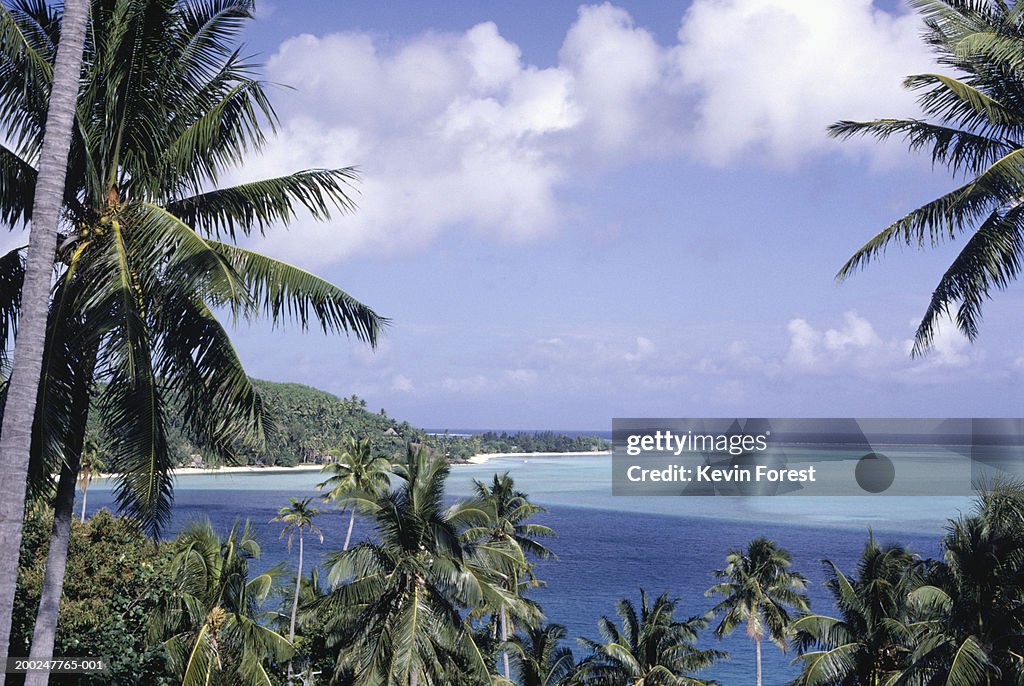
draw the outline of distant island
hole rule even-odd
[[[303,384],[274,382],[252,379],[265,401],[273,429],[264,446],[236,444],[237,466],[292,466],[303,463],[319,464],[331,461],[341,450],[349,438],[369,438],[376,453],[404,455],[408,443],[426,444],[453,463],[465,462],[476,455],[500,453],[567,453],[611,450],[611,442],[595,435],[569,435],[553,432],[488,432],[474,435],[439,433],[431,433],[389,416],[385,410],[370,411],[365,400],[354,395],[344,398]],[[191,443],[182,432],[174,430],[168,438],[177,466],[209,468],[225,465]],[[99,444],[104,443],[97,424],[91,431]]]

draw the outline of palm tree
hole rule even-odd
[[[170,458],[166,436],[171,411],[185,420],[184,432],[198,445],[230,461],[237,441],[261,441],[266,420],[263,406],[214,312],[219,306],[236,319],[267,315],[275,322],[289,318],[306,328],[313,319],[326,331],[351,333],[373,344],[384,320],[339,289],[302,270],[230,244],[237,237],[292,219],[300,207],[323,221],[333,208],[350,209],[345,185],[354,178],[352,169],[316,170],[220,189],[217,178],[265,141],[260,120],[275,121],[263,87],[232,44],[252,11],[250,0],[180,3],[165,0],[94,1],[64,197],[64,222],[58,254],[58,278],[51,307],[33,450],[35,485],[44,484],[55,470],[62,474],[55,505],[61,520],[69,519],[91,389],[104,382],[97,402],[118,480],[117,501],[154,531],[169,517],[171,499]],[[27,214],[21,180],[36,178],[33,166],[43,122],[36,80],[0,51],[0,101],[5,107],[6,138],[17,145],[0,149],[0,215],[9,218]],[[58,15],[47,3],[18,1],[17,10],[5,15],[10,37],[44,62],[52,58]],[[1,258],[2,308],[9,324],[17,317],[21,283],[21,256],[17,250]],[[59,598],[63,534],[55,526],[51,587]],[[33,651],[49,651],[45,640],[33,641]]]
[[[79,470],[78,483],[82,494],[81,521],[85,522],[86,514],[87,490],[92,480],[101,474],[106,467],[104,459],[106,452],[95,436],[87,436],[82,450]]]
[[[394,466],[401,483],[396,489],[379,496],[372,511],[377,530],[376,537],[330,556],[330,579],[334,588],[313,610],[330,613],[342,644],[337,673],[352,669],[357,684],[394,684],[404,686],[447,683],[453,671],[463,671],[474,684],[489,681],[487,662],[472,639],[467,621],[460,615],[460,608],[485,605],[497,591],[486,586],[466,565],[467,552],[459,535],[466,522],[478,520],[483,513],[470,507],[444,507],[444,484],[450,469],[444,460],[416,446],[410,446],[404,462]]]
[[[24,273],[23,314],[19,325],[21,342],[16,349],[0,436],[0,547],[5,550],[19,550],[37,392],[42,363],[52,269],[65,185],[89,4],[89,0],[66,0],[60,28],[64,39],[52,65],[40,59],[16,37],[11,9],[0,5],[0,52],[4,63],[18,68],[48,92],[41,106],[46,107],[45,132],[39,143],[39,171],[32,184],[25,174],[14,174],[18,182],[13,190],[24,194],[23,206],[12,213],[6,207],[0,210],[5,221],[31,221],[27,266]],[[7,555],[0,567],[0,631],[0,662],[7,659],[17,574],[17,555]],[[0,86],[0,119],[6,119],[13,113],[11,93]],[[5,683],[5,674],[0,673],[0,686]],[[5,182],[11,180],[11,175],[5,174]],[[0,166],[8,167],[6,158]]]
[[[865,122],[841,121],[829,127],[830,135],[842,138],[865,135],[883,140],[893,136],[903,137],[911,151],[928,150],[934,163],[944,164],[954,176],[964,176],[964,184],[896,220],[861,247],[841,269],[837,278],[844,279],[879,256],[893,243],[934,247],[965,234],[969,236],[961,251],[940,279],[916,333],[913,354],[922,354],[933,341],[938,320],[956,306],[956,326],[972,341],[977,335],[983,305],[994,289],[1005,289],[1019,274],[1024,256],[1024,151],[1020,134],[1024,121],[1024,25],[1021,21],[1024,6],[999,0],[915,0],[926,22],[925,41],[931,46],[944,73],[912,75],[904,81],[904,87],[922,93],[918,99],[926,119],[879,119]]]
[[[529,502],[527,494],[516,489],[512,478],[507,472],[500,476],[495,473],[490,486],[474,479],[475,503],[487,513],[486,523],[466,530],[464,537],[467,541],[481,543],[487,552],[497,555],[512,563],[509,568],[502,588],[518,600],[523,577],[527,577],[527,586],[539,584],[533,576],[529,555],[540,559],[553,558],[553,553],[535,539],[555,536],[553,529],[545,526],[527,523],[528,519],[546,510]],[[508,648],[504,646],[514,629],[510,629],[508,604],[503,603],[497,608],[502,645],[503,676],[506,680],[510,679],[510,672]],[[539,612],[534,611],[518,619],[539,620]],[[529,604],[517,603],[529,609]]]
[[[907,624],[907,599],[914,586],[914,567],[917,556],[898,545],[881,547],[870,535],[857,565],[855,578],[849,578],[830,560],[824,561],[829,577],[826,584],[839,611],[839,618],[813,614],[802,615],[792,623],[793,642],[800,654],[798,659],[802,667],[801,675],[793,682],[794,686],[876,686],[887,683],[892,675],[907,665],[911,649]]]
[[[347,448],[336,461],[324,466],[322,471],[331,475],[328,479],[317,485],[318,489],[330,489],[324,497],[348,508],[350,512],[348,525],[343,550],[348,550],[353,529],[356,509],[372,501],[388,488],[391,463],[385,457],[374,456],[369,438],[358,440],[350,438]]]
[[[998,484],[981,495],[974,512],[951,522],[944,540],[942,560],[925,568],[922,584],[909,595],[914,647],[909,664],[897,674],[899,684],[948,684],[952,686],[1000,686],[1024,682],[1024,605],[1021,601],[1021,590],[1024,586],[1024,485],[1017,483]]]
[[[314,499],[310,497],[300,501],[295,498],[289,498],[291,505],[280,508],[278,516],[271,521],[280,521],[285,523],[280,537],[288,536],[288,548],[290,552],[294,536],[298,534],[299,549],[298,567],[296,577],[296,583],[289,627],[289,642],[294,644],[296,618],[298,609],[302,576],[303,560],[303,537],[305,530],[316,536],[323,542],[323,533],[312,521],[320,511],[308,505]],[[290,683],[292,671],[289,660],[288,673]]]
[[[269,685],[273,683],[266,669],[268,662],[279,664],[292,655],[290,643],[260,621],[259,607],[273,588],[276,569],[249,579],[249,561],[260,557],[260,548],[247,521],[242,527],[236,522],[225,540],[217,535],[209,520],[190,524],[173,542],[174,554],[171,569],[174,593],[164,599],[151,624],[152,639],[162,641],[167,652],[169,668],[184,686],[226,683]]]
[[[319,567],[313,566],[309,576],[303,578],[296,584],[299,589],[299,611],[295,630],[298,636],[293,642],[293,653],[302,656],[305,664],[298,677],[307,679],[312,672],[324,672],[333,666],[336,654],[328,644],[330,618],[315,612],[306,612],[305,609],[313,606],[327,594],[329,589],[321,585]],[[273,613],[269,625],[283,635],[289,628],[294,589],[290,583],[280,585],[277,590],[282,611]],[[345,679],[340,679],[340,683],[345,683]]]
[[[698,649],[695,644],[699,631],[707,626],[707,619],[697,616],[680,621],[674,617],[679,601],[662,594],[650,605],[646,592],[641,588],[640,614],[629,599],[623,599],[617,602],[617,614],[621,622],[621,628],[607,617],[602,617],[598,625],[604,644],[584,637],[578,640],[592,651],[592,655],[581,664],[581,675],[585,683],[597,686],[696,686],[713,683],[693,676],[695,672],[705,669],[726,656],[718,650]]]
[[[721,582],[706,590],[706,597],[718,594],[725,597],[712,610],[713,615],[723,614],[714,632],[720,639],[743,624],[747,634],[755,643],[756,669],[756,685],[762,686],[761,643],[767,637],[785,652],[790,620],[789,608],[805,612],[809,606],[808,599],[803,593],[806,588],[806,579],[798,573],[789,571],[791,560],[789,553],[766,538],[759,537],[750,541],[745,551],[732,550],[728,553],[726,568],[712,572]]]
[[[520,686],[568,686],[577,673],[578,669],[570,648],[560,644],[568,636],[565,627],[559,624],[551,624],[534,628],[527,628],[523,637],[514,636],[510,644],[513,664],[515,665]]]

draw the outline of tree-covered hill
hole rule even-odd
[[[260,380],[254,381],[274,422],[275,430],[264,450],[241,446],[238,451],[246,464],[289,465],[301,462],[323,462],[338,453],[349,438],[369,438],[375,452],[397,454],[404,451],[406,443],[423,441],[426,434],[408,423],[389,418],[383,409],[376,413],[368,411],[366,401],[354,395],[347,398],[341,398],[324,391],[297,383],[278,383]]]
[[[345,398],[299,383],[279,383],[253,379],[273,422],[274,431],[264,448],[238,444],[239,463],[256,465],[288,465],[323,462],[340,453],[349,438],[369,439],[375,454],[404,455],[406,444],[425,442],[454,461],[462,461],[476,454],[488,453],[575,452],[610,449],[610,442],[595,436],[571,436],[550,432],[526,433],[488,433],[471,436],[430,435],[406,421],[399,421],[388,416],[384,409],[374,412],[368,411],[366,401],[354,395]],[[176,430],[168,439],[179,465],[212,466],[217,464]]]

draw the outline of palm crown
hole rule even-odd
[[[726,567],[713,573],[721,581],[707,590],[705,596],[720,595],[725,596],[711,611],[722,616],[714,633],[721,637],[744,625],[747,635],[755,641],[757,685],[761,685],[761,642],[766,637],[785,651],[791,618],[789,609],[806,610],[810,603],[803,592],[806,587],[806,579],[798,573],[789,570],[791,558],[788,552],[766,538],[759,537],[750,541],[745,550],[733,550],[728,553]]]
[[[32,474],[43,483],[83,429],[89,391],[101,380],[98,405],[112,450],[111,469],[120,473],[117,501],[155,529],[169,517],[171,490],[166,432],[172,414],[182,418],[185,432],[198,446],[231,460],[238,441],[260,441],[269,427],[260,397],[249,380],[215,312],[220,309],[234,319],[267,315],[275,322],[288,319],[305,328],[314,321],[326,332],[347,332],[373,344],[385,320],[341,290],[303,270],[225,242],[290,221],[302,209],[321,221],[352,207],[346,185],[356,177],[352,168],[307,170],[268,180],[221,187],[224,176],[265,142],[264,126],[274,127],[275,115],[252,65],[232,46],[252,8],[252,1],[93,0],[64,201],[65,220],[58,252],[58,279],[51,308]],[[59,15],[47,3],[17,0],[0,11],[0,117],[9,146],[0,146],[0,217],[12,223],[29,219],[35,170],[31,166],[39,150],[53,55],[59,38]],[[17,316],[22,257],[17,251],[0,260],[0,310],[8,323]],[[2,328],[0,347],[8,347],[9,327]]]
[[[468,522],[481,518],[482,513],[472,506],[444,506],[444,485],[449,469],[444,460],[412,445],[404,462],[394,466],[401,483],[395,490],[379,495],[373,513],[377,531],[376,539],[360,543],[351,549],[332,555],[330,577],[336,587],[318,606],[338,613],[337,628],[342,645],[341,660],[349,655],[359,684],[400,684],[405,685],[450,683],[451,672],[464,672],[473,683],[486,683],[488,667],[460,611],[461,607],[476,607],[492,601],[502,591],[490,587],[470,566],[472,554],[459,537]]]
[[[921,93],[918,100],[928,119],[879,119],[865,122],[841,121],[830,127],[830,135],[844,138],[865,134],[882,140],[892,136],[903,136],[911,150],[928,150],[934,163],[943,164],[966,181],[950,192],[914,210],[889,225],[860,248],[839,271],[841,280],[880,256],[893,243],[932,247],[968,233],[964,247],[940,279],[915,335],[914,354],[922,353],[932,342],[939,319],[956,307],[956,325],[970,340],[976,337],[984,303],[994,289],[1003,289],[1019,276],[1024,257],[1024,79],[1024,4],[969,0],[912,0],[926,20],[926,39],[942,65],[958,75],[920,74],[907,77],[903,86]]]
[[[794,683],[798,686],[823,686],[834,683],[852,686],[886,683],[890,676],[907,664],[910,652],[910,632],[907,626],[906,600],[913,587],[915,556],[901,546],[880,546],[871,535],[858,562],[855,577],[848,577],[830,560],[823,561],[828,577],[826,585],[839,611],[838,617],[807,613],[792,622],[793,642],[800,653],[801,674]]]
[[[679,601],[662,594],[650,603],[646,592],[641,588],[641,601],[639,611],[628,598],[617,603],[617,613],[621,623],[621,627],[608,617],[602,617],[598,626],[605,643],[580,638],[581,643],[594,653],[581,664],[583,682],[597,686],[695,686],[710,683],[692,675],[726,656],[717,650],[698,649],[695,644],[698,631],[707,625],[706,618],[697,616],[678,621],[675,616]]]

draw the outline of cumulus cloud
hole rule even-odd
[[[623,357],[628,362],[637,362],[648,358],[656,352],[656,347],[653,341],[648,338],[639,335],[636,339],[636,347],[635,351],[625,353]]]
[[[888,14],[864,0],[695,0],[681,20],[676,42],[662,44],[624,10],[608,3],[582,6],[566,34],[555,65],[527,64],[519,47],[501,35],[500,27],[488,21],[459,34],[429,32],[409,37],[383,37],[357,32],[296,36],[282,43],[267,63],[268,79],[295,87],[276,98],[283,121],[280,136],[233,181],[276,175],[311,166],[357,165],[361,170],[357,214],[329,225],[302,222],[290,233],[277,232],[264,240],[276,255],[326,265],[358,252],[383,253],[414,250],[429,244],[443,231],[468,230],[501,241],[532,240],[551,232],[570,215],[559,193],[569,179],[655,157],[672,157],[724,164],[756,158],[769,163],[788,162],[825,149],[824,126],[839,118],[901,114],[914,111],[898,84],[903,75],[928,67],[928,57],[917,36],[918,18]]]
[[[788,351],[784,360],[785,367],[792,371],[803,372],[833,372],[838,367],[866,370],[874,370],[901,365],[908,359],[905,343],[897,340],[885,341],[879,336],[870,322],[853,311],[844,313],[842,325],[822,331],[803,318],[793,318],[786,327],[790,336]]]
[[[807,152],[828,146],[824,128],[840,119],[870,119],[886,116],[909,116],[919,112],[910,94],[899,86],[905,75],[935,70],[934,62],[920,39],[921,23],[915,14],[895,16],[874,6],[871,0],[696,0],[687,12],[679,32],[680,46],[674,51],[683,83],[696,90],[694,149],[702,158],[723,165],[746,153],[761,150],[780,162],[792,162]]]
[[[914,371],[919,373],[936,368],[944,369],[966,367],[981,354],[978,349],[972,349],[970,342],[956,327],[954,323],[947,319],[940,319],[937,326],[930,348],[915,367]],[[914,341],[909,339],[904,342],[903,347],[908,356],[913,347]]]
[[[947,380],[945,373],[952,369],[968,367],[984,355],[979,348],[971,348],[968,340],[947,320],[941,320],[931,346],[923,357],[911,359],[912,339],[893,337],[886,339],[881,336],[870,322],[853,311],[845,313],[841,325],[823,330],[802,318],[794,318],[786,325],[789,336],[788,350],[782,362],[782,370],[792,373],[831,374],[839,372],[850,374],[890,374],[905,380]]]

